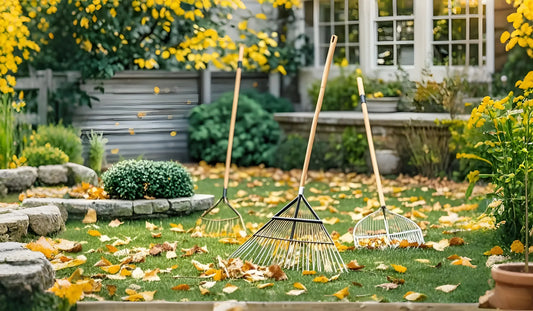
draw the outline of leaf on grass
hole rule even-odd
[[[96,223],[97,219],[97,214],[95,209],[89,208],[88,208],[87,212],[83,220],[82,219],[82,223],[87,224],[89,224]]]
[[[390,267],[382,263],[381,263],[374,269],[379,270],[388,270],[389,268]]]
[[[339,241],[343,243],[352,243],[354,242],[353,238],[353,234],[349,232],[346,233],[339,237]]]
[[[194,255],[192,254],[197,254],[208,253],[207,246],[201,247],[197,246],[199,245],[195,245],[191,248],[186,249],[182,248],[181,251],[185,253],[180,257],[186,257]]]
[[[216,282],[214,281],[204,281],[200,282],[200,285],[204,287],[205,288],[212,288],[215,284],[216,286]]]
[[[229,283],[223,288],[222,292],[223,291],[225,293],[230,294],[234,292],[238,289],[240,288],[236,286]]]
[[[114,228],[118,227],[123,224],[125,223],[123,222],[118,219],[115,219],[111,221],[110,222],[108,225],[109,227],[113,227]]]
[[[58,253],[57,249],[52,245],[48,239],[42,236],[35,242],[31,242],[26,244],[26,248],[27,248],[33,251],[37,251],[43,253],[48,259],[52,258],[52,256]]]
[[[499,246],[494,246],[492,249],[486,252],[484,252],[484,255],[489,255],[487,256],[494,255],[503,255],[503,249]]]
[[[109,252],[113,254],[114,253],[118,251],[118,247],[117,249],[116,247],[112,245],[107,244],[105,245]]]
[[[415,261],[426,264],[430,264],[430,260],[428,259],[415,259]]]
[[[168,251],[166,254],[166,258],[169,259],[173,259],[178,257],[175,251]]]
[[[206,295],[210,293],[210,291],[206,288],[200,285],[199,284],[199,288],[201,295]]]
[[[91,236],[96,237],[100,237],[101,235],[101,233],[97,230],[91,229],[90,231],[89,229],[87,233]]]
[[[162,233],[160,232],[154,233],[156,232],[152,232],[151,234],[152,238],[160,238],[162,237]]]
[[[116,274],[120,269],[120,265],[113,265],[109,266],[101,266],[100,268],[107,273],[112,274]]]
[[[396,289],[399,285],[395,283],[384,283],[374,286],[377,287],[387,290]]]
[[[180,233],[184,233],[186,232],[182,224],[178,224],[170,223],[171,228],[170,231]]]
[[[454,254],[447,257],[448,260],[456,260],[461,258],[462,257],[456,254]]]
[[[105,235],[100,235],[99,238],[100,242],[104,243],[107,242],[111,241],[111,238],[109,236]]]
[[[401,265],[391,264],[391,265],[394,269],[396,271],[400,273],[405,273],[407,270],[407,268]]]
[[[437,243],[435,242],[429,242],[425,244],[427,245],[438,251],[444,251],[444,249],[448,247],[450,244],[448,239],[443,239]]]
[[[80,255],[75,258],[71,260],[57,263],[53,262],[52,263],[53,268],[57,271],[62,269],[69,268],[81,265],[86,263],[87,259],[84,255]]]
[[[448,293],[455,290],[460,284],[460,283],[456,285],[449,285],[451,284],[443,285],[439,286],[434,289],[441,291]]]
[[[287,295],[294,296],[298,296],[306,292],[306,290],[298,290],[294,289],[296,290],[290,290],[290,291],[285,294]]]
[[[132,272],[131,277],[135,279],[139,279],[143,278],[145,274],[141,268],[137,267]]]
[[[317,272],[313,270],[303,270],[302,275],[315,275]]]
[[[326,277],[322,275],[322,276],[315,277],[313,280],[313,282],[320,283],[325,283],[329,282],[329,279]]]
[[[259,284],[258,283],[257,288],[262,289],[269,287],[275,286],[274,285],[274,283],[265,283],[263,284]]]
[[[521,254],[524,253],[524,246],[522,242],[518,240],[514,240],[516,241],[513,241],[510,248],[512,253],[517,253]]]
[[[353,260],[346,264],[346,267],[350,270],[356,271],[361,269],[365,267],[364,265],[359,265],[357,261],[355,260]]]
[[[457,246],[464,245],[465,243],[463,238],[459,237],[454,237],[449,240],[449,245],[452,246]]]
[[[405,282],[405,280],[401,278],[396,278],[391,276],[387,276],[387,280],[392,283],[394,283],[400,285],[404,284]]]
[[[474,268],[478,267],[476,265],[472,265],[471,260],[470,258],[466,257],[459,257],[461,258],[455,260],[450,264],[455,265],[460,265],[469,267]]]
[[[159,227],[154,224],[147,221],[145,221],[145,228],[151,231],[157,230]]]
[[[82,246],[80,243],[63,239],[59,239],[54,246],[60,251],[62,251],[70,253],[76,253],[82,251]]]
[[[334,296],[341,300],[348,296],[349,296],[349,287],[346,287],[342,289],[333,294],[333,296]]]
[[[144,281],[160,281],[160,279],[158,275],[157,275],[160,269],[158,268],[152,270],[151,271],[147,271],[144,275],[142,279]]]
[[[324,224],[327,224],[332,225],[336,224],[340,222],[340,219],[336,217],[327,217],[322,220]]]
[[[223,270],[221,269],[217,269],[219,270],[216,270],[214,275],[213,278],[214,281],[220,281],[225,279],[226,277]]]
[[[188,284],[180,284],[178,285],[177,285],[171,288],[173,290],[182,291],[186,291],[190,290],[190,288]]]
[[[114,296],[116,292],[117,288],[116,285],[113,285],[107,284],[106,287],[109,296]]]
[[[307,289],[303,284],[299,282],[296,282],[293,284],[294,288],[302,290],[305,290],[306,292]]]
[[[191,260],[191,262],[195,268],[199,271],[203,271],[202,272],[210,269],[214,266],[213,265],[212,263],[207,264],[203,264],[195,260]]]
[[[240,241],[238,239],[230,237],[225,237],[227,238],[223,238],[219,240],[220,243],[227,244],[240,244]]]
[[[424,294],[416,292],[410,291],[409,291],[402,297],[405,299],[409,301],[419,301],[424,300],[427,296]]]
[[[129,301],[152,301],[156,292],[157,291],[147,291],[138,293],[134,291],[135,292],[129,295],[130,296],[122,297],[122,300]]]
[[[272,265],[268,267],[268,271],[265,274],[266,277],[272,278],[276,280],[277,281],[287,280],[288,278],[284,271],[283,271],[279,265]]]

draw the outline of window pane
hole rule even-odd
[[[392,41],[394,40],[393,29],[393,23],[394,22],[391,21],[387,22],[378,22],[377,25],[378,37],[378,41]]]
[[[470,54],[469,61],[469,65],[473,66],[477,66],[481,65],[479,62],[479,58],[478,54],[479,50],[478,47],[480,47],[476,44],[470,44],[470,48],[469,52]]]
[[[338,40],[339,44],[341,41],[342,43],[346,42],[345,30],[345,26],[343,25],[335,25],[334,28],[334,33],[338,36]]]
[[[338,64],[342,62],[346,57],[346,51],[345,47],[340,47],[338,45],[335,51],[333,59],[333,63]],[[328,51],[324,52],[327,53],[327,52]],[[326,53],[325,55],[327,55]]]
[[[479,37],[478,23],[478,19],[477,18],[473,18],[471,19],[470,20],[470,24],[469,29],[470,27],[469,39],[478,39]]]
[[[345,21],[345,4],[344,0],[338,1],[338,0],[334,2],[334,21]]]
[[[449,33],[448,20],[442,19],[441,20],[437,20],[433,22],[433,37],[434,41],[445,41],[449,40]]]
[[[399,45],[397,49],[398,59],[399,64],[402,65],[413,65],[414,63],[414,46],[412,45]]]
[[[448,63],[449,49],[448,45],[434,45],[433,52],[434,50],[434,55],[433,64],[436,65],[447,65]]]
[[[413,20],[409,20],[407,21],[398,21],[397,24],[396,28],[397,32],[397,40],[404,41],[413,41],[414,39],[414,22]]]
[[[348,39],[350,43],[354,43],[359,42],[359,25],[355,24],[352,24],[348,26],[349,35],[348,33],[349,38]]]
[[[433,0],[433,16],[447,16],[448,14],[448,6],[447,1],[439,0]]]
[[[465,62],[466,56],[466,46],[462,44],[453,44],[452,47],[452,65],[464,65],[467,63]]]
[[[411,16],[414,14],[413,9],[413,0],[397,0],[397,15],[400,16]]]
[[[320,22],[329,22],[330,20],[331,6],[329,0],[328,2],[324,2],[320,4],[320,8],[319,12],[320,18]]]
[[[393,45],[385,45],[383,46],[378,46],[378,51],[377,64],[380,65],[394,65]]]
[[[331,39],[331,34],[332,34],[329,26],[323,26],[319,27],[319,32],[320,42],[324,44],[329,44]]]
[[[469,14],[478,14],[479,12],[478,5],[480,1],[469,0]]]
[[[385,16],[392,16],[393,14],[393,0],[377,0],[378,2],[378,16],[382,17]]]
[[[452,15],[466,14],[466,5],[464,2],[464,0],[450,0],[452,1]]]
[[[348,50],[349,63],[352,64],[359,64],[359,47],[349,47]]]
[[[452,40],[463,40],[467,39],[466,36],[466,20],[462,19],[453,19],[452,22]]]
[[[355,20],[359,20],[358,7],[358,0],[349,0],[348,3],[349,8],[348,11],[348,20],[354,21]]]

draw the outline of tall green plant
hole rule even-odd
[[[103,132],[94,132],[92,129],[89,138],[89,143],[90,145],[88,161],[89,167],[99,174],[104,163],[105,157],[105,146],[109,140],[103,137]]]
[[[11,101],[12,96],[8,93],[9,94],[2,94],[1,98],[0,115],[0,154],[0,169],[5,169],[7,168],[13,154],[13,138],[14,126],[13,113],[11,104],[12,100]]]

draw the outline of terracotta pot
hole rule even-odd
[[[526,310],[533,310],[533,264],[529,264],[529,273],[524,272],[525,263],[503,263],[505,264],[494,265],[491,271],[491,275],[495,282],[495,287],[492,295],[489,299],[489,302],[492,307],[503,309]]]

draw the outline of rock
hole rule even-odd
[[[185,212],[190,213],[191,209],[191,198],[187,197],[183,197],[185,198],[176,198],[170,199],[168,200],[170,204],[170,210],[173,212],[177,213],[181,213]]]
[[[79,164],[69,162],[63,165],[68,169],[68,184],[73,185],[85,182],[95,186],[98,185],[98,177],[96,172],[90,168]]]
[[[0,198],[1,198],[7,195],[8,193],[8,189],[6,185],[0,180]]]
[[[68,180],[68,170],[65,166],[61,165],[42,165],[44,166],[39,166],[38,171],[38,178],[40,182],[46,185],[51,185],[66,184]]]
[[[22,237],[26,235],[29,223],[29,219],[27,215],[10,212],[11,213],[0,214],[0,242],[13,241],[19,241]]]
[[[4,169],[0,170],[0,183],[4,184],[8,189],[9,192],[21,192],[29,188],[33,185],[36,180],[38,175],[38,171],[36,168],[32,167],[23,166],[18,168],[12,169]]]
[[[133,201],[133,210],[134,214],[142,214],[147,215],[152,214],[153,210],[153,208],[151,200],[137,200]]]
[[[59,208],[63,222],[66,222],[68,219],[68,213],[66,205],[65,207],[65,202],[71,201],[69,199],[55,198],[27,198],[25,199],[24,199],[20,206],[24,208],[32,207],[36,207],[48,205],[54,205]]]
[[[16,213],[27,215],[29,219],[29,229],[38,235],[45,236],[58,232],[64,229],[64,222],[62,218],[61,213],[58,207],[54,205],[44,205],[46,206],[35,207],[22,209],[15,212]]]
[[[93,205],[93,209],[95,209],[97,213],[98,217],[107,218],[126,216],[133,216],[133,202],[126,200],[95,200]]]
[[[0,291],[10,296],[24,296],[35,290],[43,291],[51,287],[54,283],[55,273],[52,266],[43,254],[39,252],[35,252],[25,248],[24,244],[18,243],[0,243]]]
[[[214,204],[214,197],[213,195],[201,194],[196,194],[191,198],[190,198],[193,212],[194,211],[202,211],[206,210]]]

